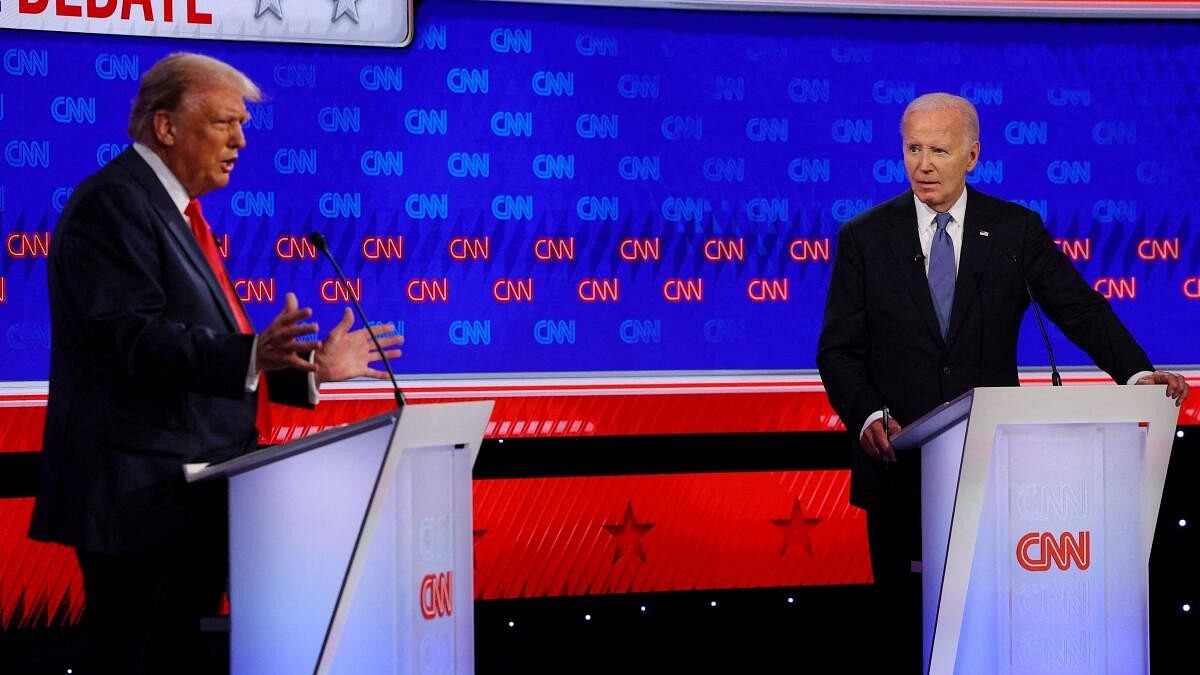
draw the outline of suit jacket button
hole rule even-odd
[[[949,366],[943,366],[942,370],[942,374],[947,376],[951,374],[951,370]]]

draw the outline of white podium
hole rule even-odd
[[[493,405],[489,402],[417,405],[249,454],[218,465],[188,467],[188,481],[225,477],[229,480],[231,641],[232,675],[259,675],[473,673],[473,554],[471,470]]]
[[[922,492],[924,673],[940,675],[1113,674],[1149,674],[1148,615],[1148,562],[1179,411],[1161,386],[1111,386],[978,388],[941,407],[905,428],[892,442],[899,451],[921,447]]]

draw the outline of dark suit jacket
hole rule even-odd
[[[1018,385],[1017,346],[1019,327],[1029,302],[1022,274],[1049,318],[1120,384],[1141,370],[1154,370],[1148,358],[1117,318],[1107,301],[1090,287],[1056,246],[1035,212],[969,188],[957,280],[947,339],[941,338],[924,269],[911,190],[848,221],[840,232],[816,360],[831,403],[853,436],[851,501],[867,509],[877,505],[886,469],[866,456],[856,441],[865,418],[885,405],[902,426],[974,387]],[[909,468],[907,484],[915,491],[914,471]]]
[[[52,335],[49,393],[40,480],[31,529],[33,538],[59,542],[95,552],[152,559],[185,556],[195,529],[213,525],[212,504],[200,505],[182,477],[183,463],[222,461],[256,447],[255,417],[258,396],[243,391],[254,336],[239,334],[234,316],[188,225],[149,166],[130,148],[82,183],[72,195],[54,231],[47,266]],[[289,403],[306,403],[304,373],[273,374],[268,388],[273,397]]]

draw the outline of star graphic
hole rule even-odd
[[[359,16],[356,4],[358,0],[335,0],[336,4],[331,22],[336,22],[341,16],[348,16],[354,23],[359,23]]]
[[[802,545],[810,556],[815,554],[810,536],[813,529],[822,522],[822,518],[804,517],[800,497],[796,497],[793,503],[790,517],[785,519],[771,519],[772,524],[784,530],[784,537],[779,556],[784,557],[789,549],[798,545]]]
[[[646,554],[641,538],[654,527],[655,523],[637,523],[630,500],[627,504],[622,521],[616,524],[604,524],[603,528],[617,540],[613,560],[614,564],[624,556],[626,552],[632,551],[644,564],[646,560]]]
[[[279,20],[283,20],[282,9],[280,4],[282,0],[257,0],[257,5],[255,13],[255,18],[257,19],[267,12],[273,13]]]

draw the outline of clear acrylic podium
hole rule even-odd
[[[188,466],[187,480],[229,479],[231,642],[232,675],[257,675],[474,673],[473,610],[473,555],[471,470],[493,405],[489,402],[417,405],[252,453],[218,465]]]
[[[941,407],[905,428],[892,442],[900,452],[921,447],[924,673],[940,675],[1113,674],[1149,674],[1148,613],[1148,562],[1179,410],[1162,386],[1107,386],[978,388]]]

